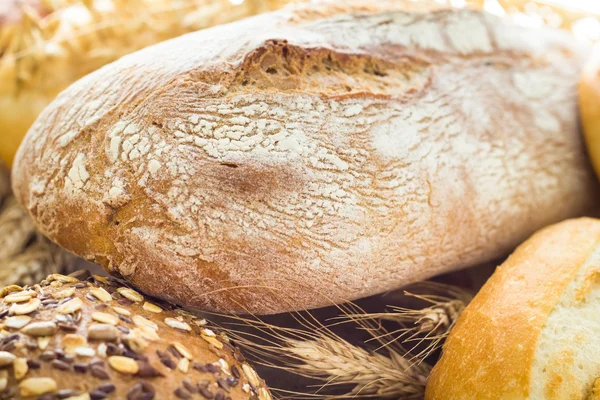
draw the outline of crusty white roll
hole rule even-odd
[[[12,178],[16,195],[46,235],[71,251],[119,273],[146,292],[181,304],[222,311],[274,313],[296,308],[309,308],[370,295],[447,271],[481,263],[507,253],[539,227],[587,212],[598,201],[596,181],[586,158],[577,123],[576,85],[584,55],[568,32],[522,28],[485,13],[467,9],[439,10],[420,2],[360,2],[305,5],[194,33],[142,50],[84,78],[60,95],[36,122],[19,151]]]
[[[519,247],[486,283],[460,317],[444,346],[442,356],[429,377],[425,400],[492,399],[536,399],[557,400],[570,399],[595,400],[600,398],[600,291],[600,219],[575,219],[552,226],[537,233]]]
[[[77,274],[82,280],[74,276],[53,274],[39,284],[23,287],[13,285],[0,289],[0,399],[77,400],[187,400],[191,399],[238,400],[271,400],[270,392],[254,370],[245,360],[239,349],[233,346],[227,337],[208,325],[205,319],[199,318],[171,305],[144,296],[117,279]]]

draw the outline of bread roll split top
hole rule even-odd
[[[521,399],[552,400],[573,399],[592,400],[600,398],[600,249],[600,219],[577,219],[564,222],[541,230],[520,246],[497,270],[461,315],[444,346],[442,356],[429,377],[425,400],[486,399],[516,400]]]
[[[505,254],[537,229],[562,219],[584,214],[595,202],[598,188],[586,158],[577,125],[576,84],[584,54],[568,32],[521,28],[482,12],[467,9],[451,10],[405,1],[359,2],[305,5],[190,34],[134,53],[80,80],[60,95],[35,123],[20,149],[13,171],[14,192],[45,234],[67,249],[125,277],[143,291],[179,304],[220,311],[271,313],[321,306],[378,293],[446,271],[481,263]]]
[[[80,278],[55,274],[38,284],[24,287],[8,286],[0,291],[0,399],[77,400],[144,400],[193,399],[236,400],[245,399],[270,400],[271,396],[265,385],[237,348],[230,343],[227,337],[208,325],[207,321],[168,304],[141,294],[117,279],[79,274]]]

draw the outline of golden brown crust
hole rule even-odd
[[[253,370],[244,360],[238,349],[233,347],[225,336],[216,334],[203,320],[159,301],[144,296],[126,286],[119,279],[94,276],[82,281],[74,277],[55,274],[50,276],[40,284],[29,287],[10,286],[0,291],[0,399],[20,399],[33,397],[47,399],[63,398],[92,399],[270,399],[269,392]]]
[[[600,176],[600,47],[598,47],[588,62],[583,71],[579,85],[579,103],[583,130],[589,154],[597,174]]]
[[[479,292],[462,314],[444,346],[443,354],[429,378],[426,393],[426,400],[483,399],[526,399],[530,390],[530,373],[539,336],[548,318],[571,279],[588,258],[600,239],[600,221],[593,219],[578,219],[560,223],[540,231],[520,246],[497,270]],[[568,380],[567,375],[557,376],[558,381]]]
[[[178,303],[221,311],[272,313],[319,306],[369,295],[446,271],[478,264],[506,254],[536,229],[565,218],[583,215],[596,204],[597,184],[584,153],[577,122],[575,88],[583,58],[573,38],[565,32],[523,29],[476,10],[423,10],[412,2],[392,1],[370,6],[361,1],[347,5],[308,5],[186,35],[131,55],[81,80],[61,95],[38,120],[23,144],[13,174],[14,192],[45,234],[64,247],[125,277],[145,292]]]

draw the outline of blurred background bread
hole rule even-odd
[[[583,72],[579,86],[579,103],[580,107],[583,132],[586,140],[588,152],[598,176],[600,176],[600,48],[597,44],[594,51],[589,59]]]
[[[481,399],[597,399],[600,392],[600,323],[597,317],[600,310],[600,219],[577,219],[560,223],[544,229],[519,246],[506,262],[500,266],[463,312],[446,341],[440,360],[434,368],[428,380],[426,400]]]
[[[0,394],[1,398],[22,399],[28,398],[96,400],[107,399],[230,399],[234,400],[247,399],[271,400],[270,392],[239,350],[204,319],[196,317],[173,306],[142,295],[115,278],[92,277],[84,271],[74,276],[52,274],[39,284],[22,288],[14,285],[3,288],[0,292]]]

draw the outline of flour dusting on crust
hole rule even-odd
[[[44,231],[64,246],[127,276],[144,291],[186,304],[220,310],[276,312],[365,296],[501,255],[540,226],[584,212],[590,205],[595,184],[585,162],[577,127],[575,89],[581,59],[569,35],[508,25],[492,16],[470,10],[419,11],[400,1],[385,6],[342,9],[338,6],[287,10],[196,33],[143,50],[87,77],[70,88],[44,113],[27,138],[15,176],[21,197]],[[75,224],[43,214],[54,206],[84,218],[84,228],[92,238],[85,243],[75,237]],[[296,303],[285,304],[266,286],[291,295]],[[23,173],[23,162],[36,159],[31,172]]]

